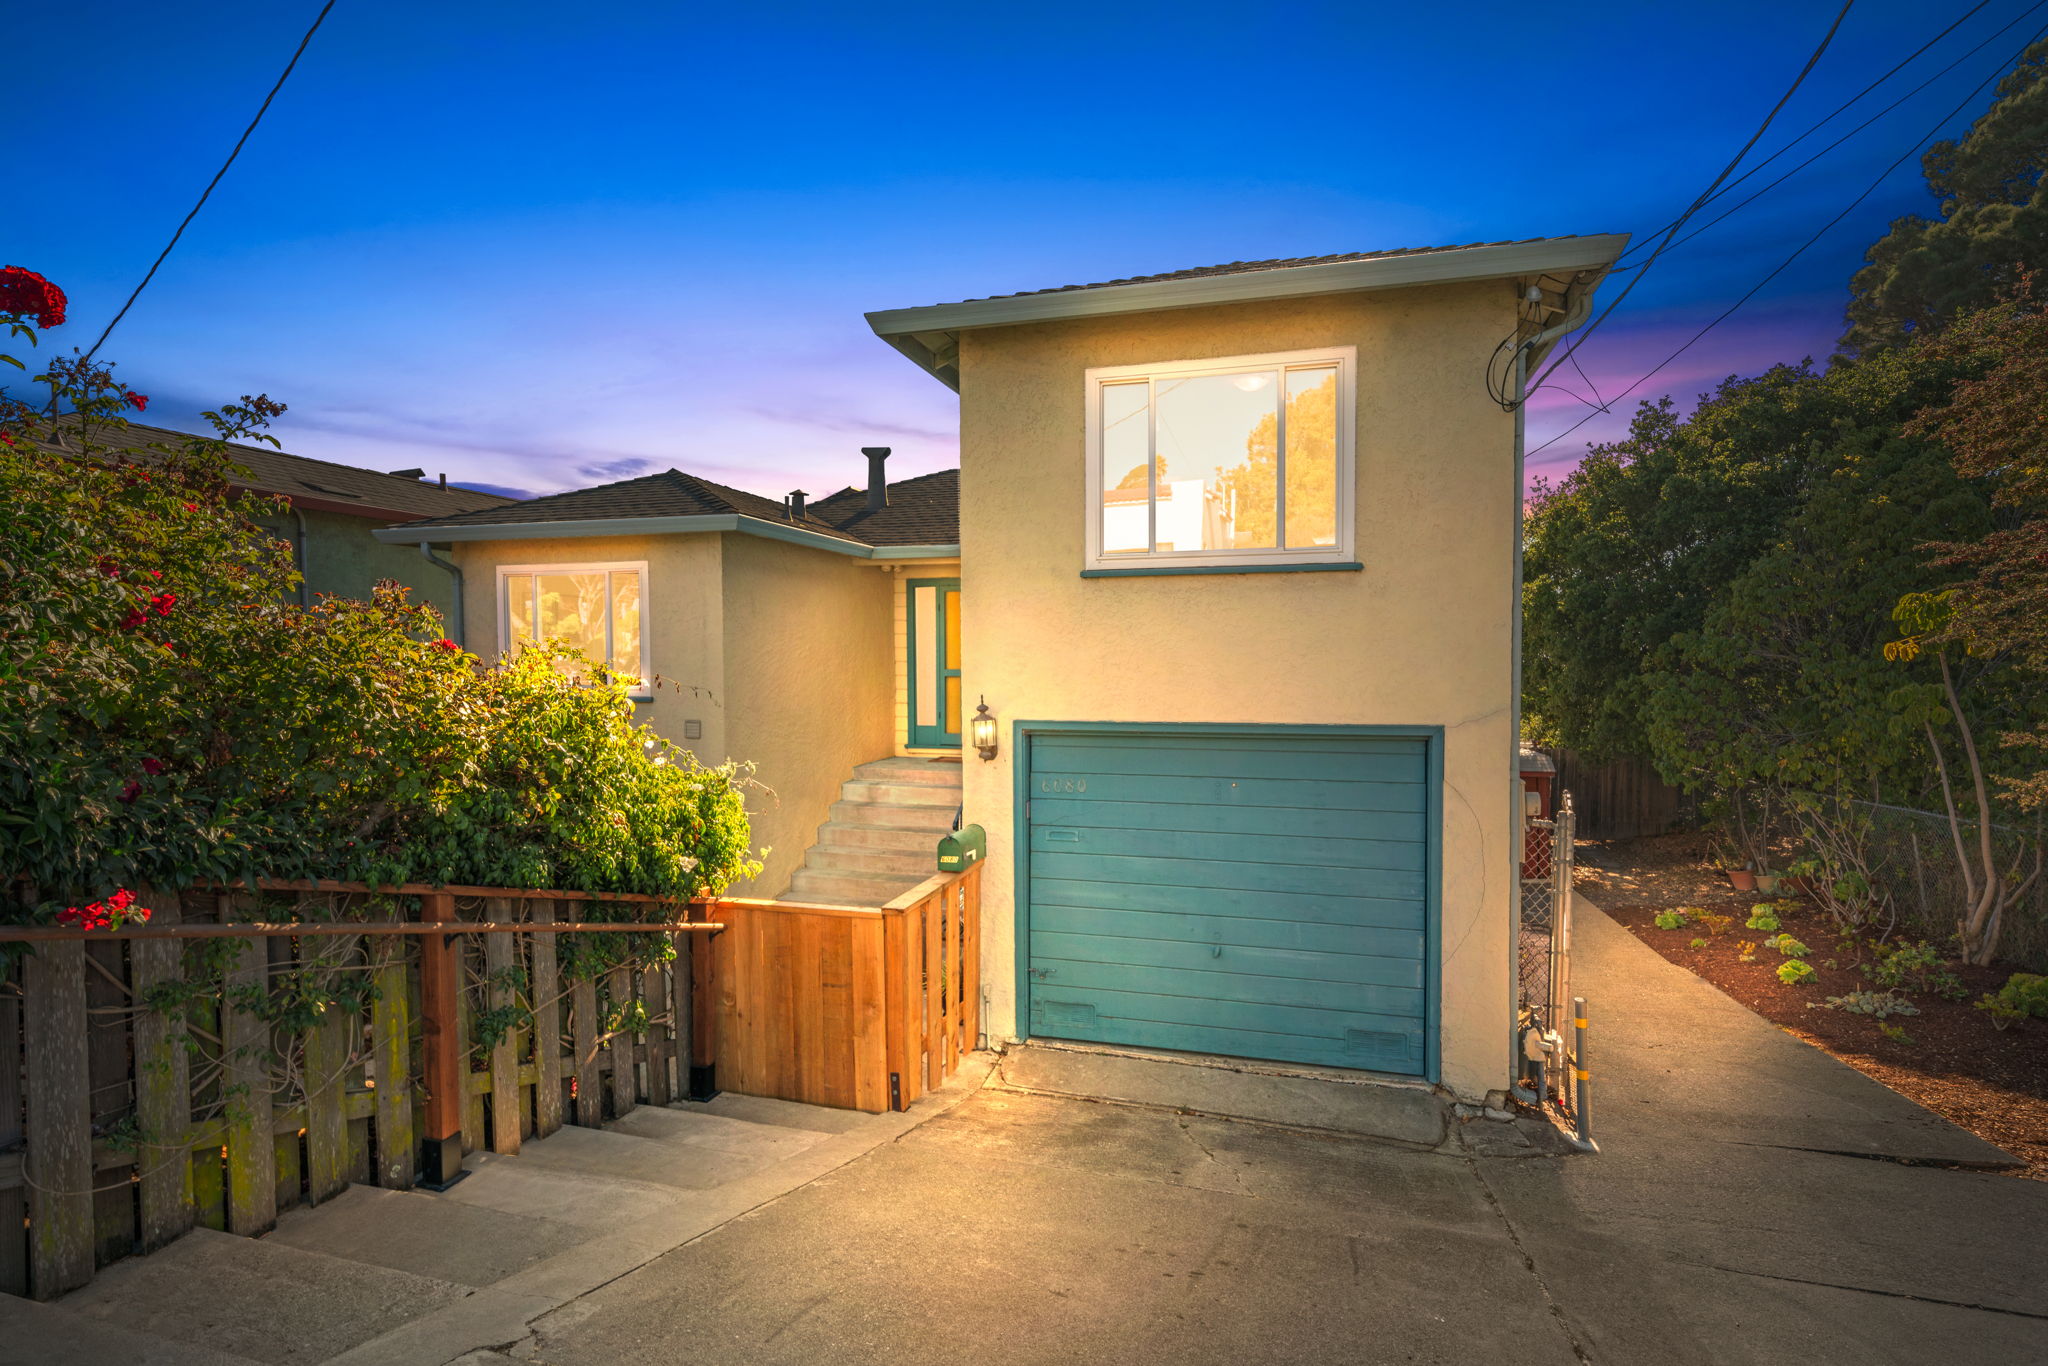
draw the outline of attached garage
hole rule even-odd
[[[1436,921],[1441,737],[1426,729],[1095,726],[1023,730],[1019,986],[1032,1036],[1435,1077]]]

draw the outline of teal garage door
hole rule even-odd
[[[1032,734],[1027,757],[1026,982],[1031,1035],[1422,1075],[1429,1069],[1433,777],[1428,737],[1225,734],[1134,731]]]

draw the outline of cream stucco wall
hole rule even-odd
[[[646,561],[643,624],[656,685],[652,699],[636,704],[637,719],[711,765],[730,758],[754,763],[756,784],[746,794],[754,846],[767,848],[762,875],[734,892],[769,896],[783,890],[854,765],[891,754],[890,577],[877,567],[850,557],[741,534],[701,534],[456,542],[452,557],[463,570],[467,647],[487,660],[502,653],[507,643],[496,590],[499,566]],[[687,738],[689,721],[700,723],[700,738]]]
[[[855,765],[891,754],[890,575],[866,561],[747,535],[725,536],[724,601],[728,747],[735,756],[754,761],[761,785],[749,798],[756,846],[768,846],[763,873],[752,885],[752,895],[781,894]]]
[[[1017,1037],[1011,721],[1127,721],[1442,725],[1445,734],[1441,1017],[1442,1081],[1467,1097],[1506,1085],[1510,1070],[1511,680],[1512,555],[1519,504],[1514,484],[1512,419],[1485,398],[1481,375],[1488,356],[1515,325],[1515,287],[1499,282],[974,330],[961,334],[962,518],[965,686],[1004,720],[999,759],[965,762],[967,818],[987,827],[992,865],[984,884],[984,970],[991,1036]],[[1341,345],[1357,346],[1357,549],[1364,571],[1084,579],[1084,369],[1097,366],[1177,361]]]

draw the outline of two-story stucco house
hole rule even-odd
[[[867,486],[813,502],[765,499],[677,473],[384,530],[385,539],[447,543],[466,577],[473,649],[513,649],[521,636],[568,635],[674,687],[650,689],[646,720],[708,759],[751,758],[768,789],[755,800],[757,839],[775,846],[758,890],[873,905],[918,879],[956,804],[988,833],[982,901],[986,1032],[993,1038],[1074,1040],[1365,1071],[1441,1083],[1468,1099],[1505,1087],[1512,1071],[1521,451],[1519,414],[1499,401],[1586,310],[1625,238],[1601,236],[1250,263],[868,315],[875,332],[960,396],[960,472],[888,484],[874,454]],[[990,749],[960,743],[981,703],[996,720]]]

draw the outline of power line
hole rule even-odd
[[[272,88],[232,149],[132,293],[84,356],[89,361],[138,299],[238,156],[287,80],[337,0],[326,0]]]
[[[1781,147],[1737,177],[1709,198],[1707,203],[1720,198],[1763,169],[1866,97],[1987,6],[1990,0],[1979,0],[1979,2],[1888,70]],[[1963,57],[1939,74],[1943,74],[1976,52],[2031,13],[2030,9],[2023,12],[1987,38]],[[1675,223],[1656,230],[1644,238],[1644,242],[1674,227]],[[1640,248],[1640,244],[1623,253],[1623,259]],[[2038,4],[2031,8],[2040,8]]]
[[[2041,9],[2048,0],[2036,0],[2036,2],[1954,61],[1857,126],[1729,209],[1701,224],[1672,243],[1674,247],[1682,245],[1744,208],[1861,132],[1954,70],[2009,30]],[[1739,180],[1724,189],[1724,196]]]
[[[1738,299],[1644,375],[1616,394],[1610,404],[1623,398],[1655,376],[1746,303],[1852,212],[1920,149],[1940,135],[1941,131],[1987,88],[2007,74],[2048,31],[2045,25],[2008,61],[1978,85],[1919,139],[1881,172],[1863,191]],[[1564,439],[1598,414],[1589,413],[1574,424],[1525,453],[1525,459]]]
[[[1666,229],[1662,240],[1648,259],[1641,263],[1634,276],[1616,297],[1531,384],[1525,386],[1522,395],[1513,401],[1515,406],[1522,404],[1612,315],[1669,247],[1673,236],[1709,199],[1762,137],[1820,60],[1855,2],[1847,0],[1800,72],[1745,144],[1687,210]]]

